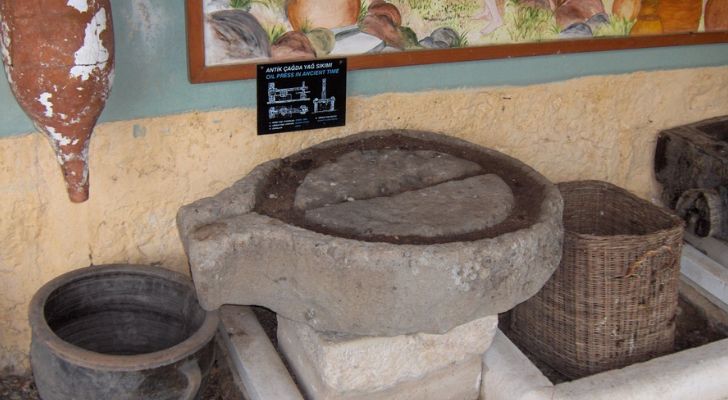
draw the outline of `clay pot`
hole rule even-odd
[[[728,30],[728,0],[708,0],[705,11],[705,31],[723,31]]]
[[[193,282],[183,275],[158,267],[129,265],[105,265],[79,269],[60,276],[44,285],[34,296],[29,306],[29,321],[32,331],[30,357],[35,382],[42,400],[98,399],[103,400],[159,400],[168,399],[191,400],[200,398],[214,361],[214,338],[219,322],[218,311],[205,311],[197,302]]]
[[[612,9],[612,13],[627,20],[632,20],[636,19],[639,14],[641,4],[641,0],[615,0]]]
[[[287,7],[287,16],[294,30],[301,30],[304,28],[325,28],[329,29],[357,24],[356,23],[360,12],[361,4],[361,0],[289,0]]]
[[[660,0],[657,9],[657,13],[661,20],[664,33],[672,33],[697,32],[702,14],[702,0]]]
[[[84,202],[88,197],[88,148],[93,129],[108,97],[113,79],[114,63],[114,42],[110,0],[69,1],[65,0],[24,0],[20,1],[0,1],[0,30],[3,60],[11,89],[20,105],[32,120],[37,128],[48,137],[54,149],[66,180],[69,197],[74,202]]]

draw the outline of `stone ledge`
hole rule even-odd
[[[220,308],[220,325],[218,331],[221,344],[226,351],[233,376],[236,383],[247,400],[304,400],[278,354],[256,317],[252,309],[246,306],[233,306],[227,305]]]

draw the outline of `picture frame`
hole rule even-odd
[[[348,70],[397,67],[419,65],[483,60],[603,51],[638,49],[661,47],[728,43],[728,29],[724,31],[674,33],[641,36],[580,38],[574,39],[570,38],[535,42],[494,44],[442,49],[430,49],[390,52],[375,54],[348,55]],[[189,80],[193,83],[200,83],[252,79],[256,77],[256,64],[281,60],[258,60],[254,62],[244,61],[219,65],[208,65],[206,58],[206,15],[203,8],[203,2],[212,0],[186,0],[186,18]],[[539,0],[543,1],[564,1],[562,0]]]

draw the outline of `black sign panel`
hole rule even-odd
[[[346,59],[327,59],[313,61],[258,65],[257,73],[258,117],[258,135],[340,126],[345,125],[346,109],[346,84],[347,70]]]

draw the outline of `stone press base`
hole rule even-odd
[[[373,337],[317,332],[305,324],[285,319],[279,316],[277,333],[279,345],[295,374],[300,387],[310,400],[477,400],[480,394],[483,355],[490,346],[497,330],[497,316],[488,316],[457,327],[442,335],[424,334],[414,334],[389,337]]]

